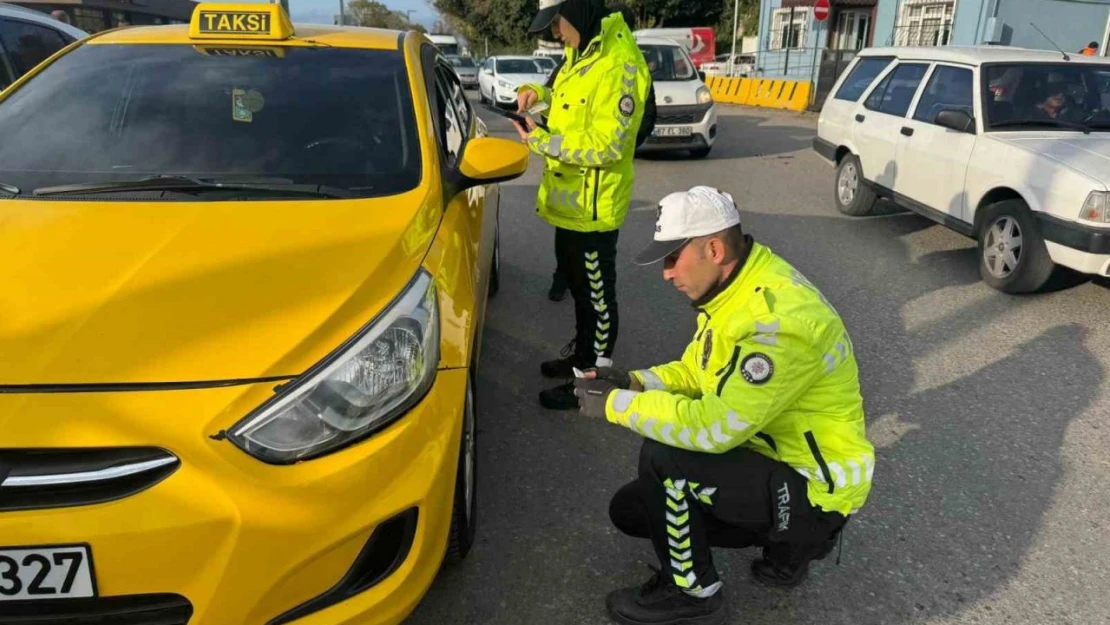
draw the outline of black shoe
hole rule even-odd
[[[573,340],[560,351],[561,358],[554,360],[546,361],[541,364],[541,373],[544,377],[560,379],[574,378],[573,368],[576,367],[583,369],[593,365],[590,363],[582,363],[575,355],[575,341]]]
[[[578,399],[574,393],[574,384],[571,382],[542,391],[539,395],[541,405],[546,409],[555,410],[573,410],[579,407]]]
[[[552,301],[558,302],[563,300],[565,298],[568,285],[567,284],[566,277],[560,273],[555,273],[553,276],[553,280],[548,293],[548,298]]]
[[[668,576],[657,571],[645,584],[611,592],[606,599],[607,612],[614,621],[626,625],[719,625],[724,623],[727,617],[727,607],[721,589],[710,597],[702,599],[687,594],[671,582]]]
[[[808,553],[802,553],[798,548],[783,544],[774,544],[770,547],[764,547],[763,557],[752,562],[751,573],[755,580],[769,586],[785,588],[795,587],[805,579],[811,561],[823,559],[831,553],[835,544],[835,538],[830,538],[815,549],[807,549]]]

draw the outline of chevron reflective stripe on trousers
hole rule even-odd
[[[590,299],[597,317],[593,344],[595,355],[602,358],[609,345],[611,322],[605,297],[605,286],[600,266],[599,253],[595,251],[584,253],[587,282],[590,288]]]
[[[691,543],[689,521],[689,505],[685,496],[686,480],[673,481],[668,477],[664,482],[666,493],[666,514],[670,563],[673,578],[677,586],[684,589],[694,589],[697,585],[697,577],[693,570],[693,553]]]

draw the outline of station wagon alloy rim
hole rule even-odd
[[[1013,217],[1005,216],[996,220],[987,232],[983,255],[983,259],[989,272],[993,277],[1001,279],[1010,276],[1020,263],[1023,243],[1021,227]]]
[[[843,168],[840,175],[837,186],[838,192],[838,197],[842,205],[846,206],[851,204],[855,197],[859,182],[859,178],[857,169],[854,163],[847,163]]]

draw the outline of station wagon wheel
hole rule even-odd
[[[852,216],[865,216],[871,213],[877,201],[876,195],[864,180],[859,160],[854,154],[847,154],[841,160],[837,168],[834,192],[836,204],[841,213]]]
[[[476,443],[477,434],[476,419],[477,414],[474,393],[474,374],[472,369],[468,380],[464,406],[461,441],[450,530],[445,560],[446,564],[457,564],[467,557],[474,543],[476,535],[476,526],[477,448]]]
[[[1055,265],[1049,255],[1034,215],[1022,200],[1014,199],[994,204],[984,209],[984,214],[979,221],[978,245],[980,276],[988,285],[1003,292],[1015,294],[1036,292],[1042,288],[1052,275]]]

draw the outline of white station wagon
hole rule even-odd
[[[836,165],[835,200],[842,213],[857,216],[869,214],[881,196],[978,240],[980,275],[991,286],[1007,293],[1029,293],[1043,288],[1057,264],[1088,274],[1110,275],[1110,60],[1073,54],[1002,47],[873,48],[861,52],[838,80],[823,107],[813,148]]]

